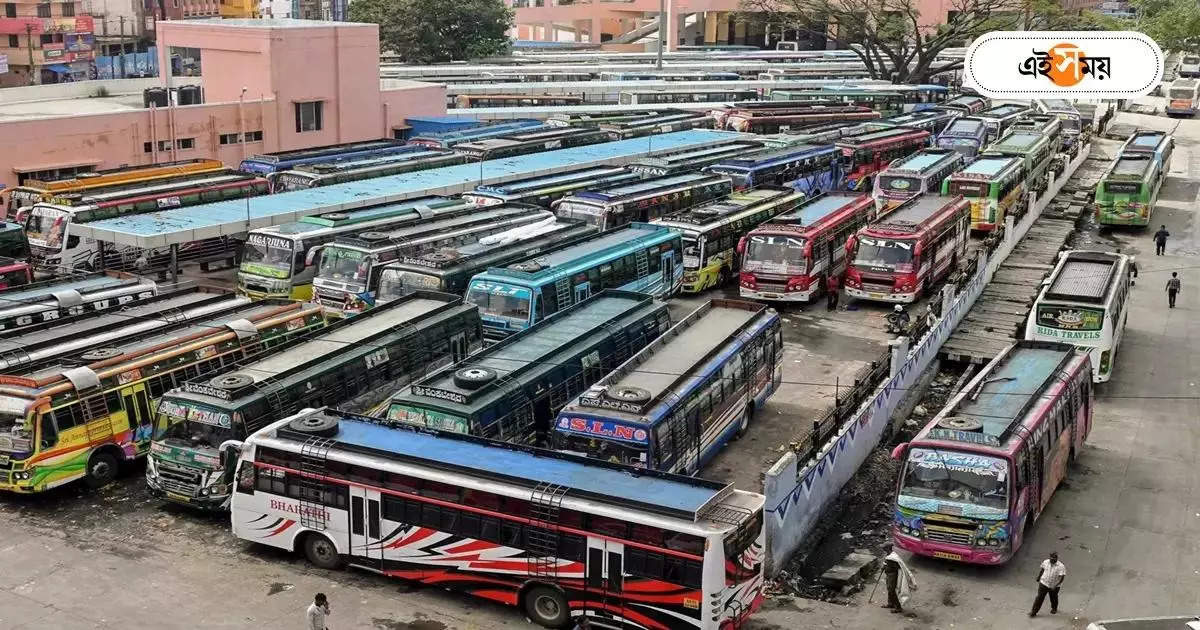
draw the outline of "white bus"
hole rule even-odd
[[[947,148],[927,148],[907,157],[898,160],[876,175],[872,193],[878,213],[881,215],[893,209],[909,199],[925,193],[940,194],[944,181],[963,167],[964,159],[960,152]]]
[[[1094,382],[1105,382],[1110,380],[1117,350],[1127,321],[1131,276],[1131,259],[1123,254],[1095,251],[1075,250],[1062,253],[1049,279],[1045,281],[1027,321],[1025,339],[1062,342],[1089,349]]]
[[[1166,111],[1168,116],[1180,116],[1193,117],[1197,111],[1197,102],[1200,97],[1200,82],[1196,79],[1177,79],[1168,87]]]
[[[241,539],[289,551],[302,551],[314,565],[331,570],[344,564],[521,607],[527,617],[548,628],[568,627],[574,618],[585,617],[602,627],[710,630],[739,628],[761,603],[764,584],[763,495],[732,489],[732,485],[663,473],[465,435],[406,426],[322,409],[306,411],[270,424],[242,442],[226,441],[220,450],[227,483],[236,483],[231,502],[232,532]]]

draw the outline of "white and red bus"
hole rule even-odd
[[[998,565],[1007,562],[1024,542],[1024,535],[1045,509],[1057,487],[1067,475],[1069,462],[1079,454],[1091,429],[1093,416],[1092,371],[1088,354],[1068,344],[1022,340],[1002,351],[908,443],[897,446],[892,456],[904,462],[898,479],[892,533],[896,545],[916,554],[976,564]]]
[[[895,160],[906,157],[930,145],[933,137],[927,130],[903,127],[896,127],[839,138],[834,144],[841,153],[844,188],[850,190],[869,190],[876,174],[884,170]]]
[[[823,290],[830,275],[840,279],[846,268],[845,244],[848,238],[869,222],[875,211],[874,201],[865,194],[849,192],[824,193],[807,200],[794,210],[779,216],[753,230],[739,241],[738,252],[742,259],[739,281],[740,297],[759,300],[808,301]]]
[[[762,495],[736,490],[730,485],[581,457],[331,411],[311,409],[264,427],[242,443],[227,441],[220,449],[228,483],[236,483],[231,503],[233,533],[242,539],[305,554],[313,564],[329,569],[348,564],[382,574],[446,588],[520,607],[529,618],[548,628],[568,627],[573,618],[585,616],[598,628],[721,630],[739,628],[763,600],[765,546]]]
[[[853,298],[899,303],[911,303],[952,271],[965,256],[971,219],[970,204],[960,196],[946,197],[923,195],[904,202],[879,221],[863,228],[846,242],[848,266],[845,279],[845,294]]]

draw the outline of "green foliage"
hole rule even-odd
[[[436,63],[505,54],[510,46],[507,32],[513,25],[513,11],[501,0],[355,0],[349,6],[349,20],[356,22],[379,24],[381,49],[395,53],[410,63]]]
[[[1200,8],[1195,0],[1133,0],[1130,5],[1137,15],[1132,25],[1126,26],[1144,33],[1154,39],[1163,50],[1195,52],[1200,49]]]

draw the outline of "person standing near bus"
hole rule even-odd
[[[1172,272],[1172,277],[1166,282],[1166,291],[1168,296],[1169,308],[1175,308],[1176,298],[1181,289],[1181,283],[1177,272]]]
[[[1155,232],[1153,236],[1156,246],[1156,255],[1160,256],[1165,254],[1165,248],[1167,240],[1170,235],[1166,229],[1165,225],[1162,225],[1159,230]]]
[[[317,593],[312,604],[311,603],[306,612],[306,621],[305,630],[328,630],[325,621],[330,612],[328,600],[324,593]]]
[[[836,311],[838,305],[840,288],[839,283],[839,279],[835,274],[831,273],[826,276],[827,306],[827,311]]]
[[[909,599],[911,590],[915,590],[916,586],[912,573],[899,555],[893,549],[892,544],[886,544],[883,549],[889,553],[884,557],[883,570],[886,578],[887,602],[881,607],[890,609],[896,613],[903,612],[903,606]]]
[[[1065,564],[1059,561],[1057,553],[1052,550],[1046,560],[1041,563],[1039,575],[1036,579],[1038,586],[1038,591],[1031,610],[1028,616],[1033,617],[1038,614],[1045,598],[1049,595],[1051,607],[1051,614],[1056,614],[1058,610],[1060,588],[1067,574]]]

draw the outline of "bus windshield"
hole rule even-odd
[[[179,422],[172,420],[176,423],[170,425],[160,441],[169,446],[217,449],[225,440],[236,439],[231,427],[223,427],[212,424],[190,420]]]
[[[1169,91],[1169,98],[1174,99],[1192,100],[1195,96],[1195,90],[1192,88],[1171,88]]]
[[[683,251],[683,260],[684,268],[693,270],[698,269],[701,265],[701,247],[695,235],[686,235],[682,237]]]
[[[647,455],[646,448],[642,446],[580,435],[555,433],[556,449],[570,453],[602,460],[613,463],[624,464],[645,468],[647,464]]]
[[[262,238],[252,234],[244,245],[240,270],[249,274],[266,275],[285,279],[291,275],[293,252],[293,241],[282,238]]]
[[[377,295],[377,299],[392,299],[398,297],[407,291],[417,289],[440,289],[442,280],[436,275],[406,270],[386,269],[380,275],[380,284]]]
[[[958,146],[977,148],[979,144],[979,140],[972,138],[946,137],[942,137],[938,139],[938,146],[942,148],[952,148]]]
[[[911,272],[913,268],[913,250],[914,242],[866,237],[859,237],[854,262],[854,266],[887,268],[904,273]]]
[[[370,268],[370,259],[359,251],[330,247],[325,249],[322,253],[317,276],[322,278],[361,283],[365,282]]]
[[[920,179],[913,177],[887,176],[879,178],[879,185],[881,189],[899,193],[916,193],[921,191],[921,183]]]
[[[775,235],[751,235],[748,239],[743,267],[747,271],[756,271],[768,273],[793,274],[802,274],[806,272],[807,263],[804,251],[805,239],[800,237]]]
[[[586,203],[564,201],[555,208],[555,213],[560,217],[581,220],[590,225],[599,226],[604,222],[602,220],[606,209],[602,206]]]
[[[34,211],[30,213],[26,226],[26,234],[29,239],[43,243],[48,247],[55,248],[61,245],[64,228],[67,222],[68,213],[58,209],[43,207],[35,207]]]
[[[929,448],[911,448],[907,460],[900,495],[914,498],[933,499],[958,502],[1007,512],[1009,467],[1007,462],[1000,458],[977,454]]]
[[[481,313],[488,316],[524,322],[529,320],[531,291],[526,288],[509,286],[487,282],[473,282],[466,296],[466,301],[479,307]]]

